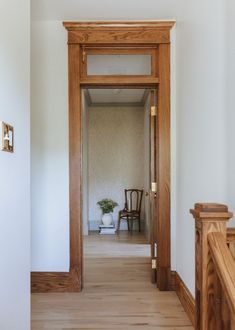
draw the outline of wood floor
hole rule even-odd
[[[106,330],[118,329],[127,330],[131,329],[172,330],[193,330],[191,324],[174,292],[159,292],[150,282],[150,248],[145,242],[143,235],[139,234],[129,235],[121,232],[119,236],[108,235],[104,236],[93,234],[85,238],[84,248],[85,252],[84,287],[83,293],[65,294],[32,294],[32,330],[46,329],[69,330],[81,329]]]

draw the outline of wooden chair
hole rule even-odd
[[[143,190],[135,189],[126,189],[124,190],[125,194],[125,204],[124,209],[119,211],[119,216],[118,221],[117,232],[119,231],[120,227],[121,220],[126,220],[127,222],[128,227],[128,231],[133,231],[133,222],[138,219],[139,225],[139,233],[141,230],[140,223],[141,209]]]

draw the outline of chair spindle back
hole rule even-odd
[[[125,189],[125,206],[128,211],[136,211],[141,212],[141,206],[142,202],[143,190],[135,189]]]

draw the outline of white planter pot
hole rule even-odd
[[[110,213],[106,213],[102,215],[102,223],[107,226],[112,224],[113,220],[112,214]]]

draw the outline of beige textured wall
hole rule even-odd
[[[96,107],[89,107],[88,126],[88,151],[89,199],[89,223],[91,231],[97,228],[101,217],[101,212],[99,208],[96,204],[101,198],[111,198],[119,204],[114,213],[114,220],[117,221],[118,212],[124,205],[124,188],[144,188],[144,111],[143,107],[125,106],[114,106]],[[123,224],[122,229],[126,229],[126,224]],[[144,201],[141,206],[144,210]]]

